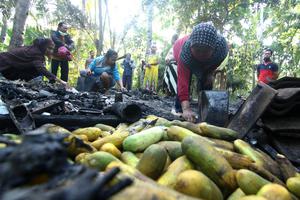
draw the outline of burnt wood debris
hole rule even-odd
[[[119,171],[119,168],[114,168],[107,173],[99,174],[96,170],[90,169],[81,165],[76,165],[68,163],[67,145],[64,141],[65,136],[57,134],[50,135],[42,132],[37,134],[29,134],[25,135],[21,144],[8,147],[0,151],[0,160],[1,164],[0,169],[0,197],[5,200],[38,199],[44,199],[48,200],[61,199],[77,200],[82,199],[107,199],[111,196],[132,183],[132,179],[124,178],[118,183],[112,186],[107,184],[113,179]],[[39,185],[32,187],[21,187],[31,182],[32,186],[38,179],[42,180]]]
[[[105,95],[95,92],[85,92],[75,93],[66,91],[64,88],[40,81],[34,81],[28,82],[0,80],[0,94],[3,101],[8,105],[10,116],[6,115],[0,115],[0,133],[12,131],[15,132],[16,127],[20,132],[24,132],[20,126],[23,123],[25,127],[31,126],[32,128],[40,126],[46,123],[53,123],[58,125],[62,125],[66,128],[73,130],[80,127],[92,126],[98,123],[103,123],[115,126],[122,122],[132,122],[136,121],[142,117],[150,114],[159,115],[169,120],[178,119],[170,113],[172,101],[164,101],[156,95],[153,95],[149,92],[144,90],[136,91],[131,94],[127,93],[122,94],[124,101],[115,103],[116,97],[121,96],[119,92],[112,90],[110,95]],[[33,125],[34,121],[36,125]]]

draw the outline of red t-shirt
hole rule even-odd
[[[174,59],[176,60],[177,64],[178,79],[177,84],[177,92],[180,102],[184,101],[189,100],[189,82],[191,74],[191,72],[189,68],[185,66],[184,65],[180,58],[181,51],[184,44],[189,38],[190,35],[189,35],[177,40],[174,45],[173,50]]]
[[[276,73],[278,72],[278,65],[274,63],[270,62],[268,62],[260,64],[257,66],[258,80],[265,83],[269,83],[270,80],[274,80],[276,79],[275,74]]]

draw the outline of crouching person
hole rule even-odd
[[[66,87],[69,87],[66,82],[62,81],[53,74],[48,71],[45,66],[45,56],[51,57],[54,49],[54,44],[52,40],[48,38],[36,38],[31,46],[25,46],[16,48],[9,51],[0,53],[0,73],[7,79],[11,80],[15,80],[19,79],[27,81],[36,78],[40,76],[45,76],[52,81],[56,81],[60,83]]]
[[[114,86],[116,82],[122,91],[126,91],[126,90],[123,86],[116,63],[117,58],[118,56],[117,52],[112,49],[108,50],[104,56],[100,56],[94,59],[87,70],[87,74],[99,77],[100,81],[100,85],[104,88],[104,93],[108,91],[110,88]]]

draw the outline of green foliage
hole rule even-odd
[[[280,0],[269,1],[231,0],[227,1],[171,0],[162,0],[160,6],[160,12],[166,14],[171,17],[166,20],[167,24],[173,19],[178,19],[177,29],[185,32],[190,33],[193,26],[200,22],[207,21],[211,21],[227,39],[231,47],[229,61],[227,67],[227,74],[228,86],[238,85],[241,88],[239,92],[244,95],[255,86],[256,80],[255,65],[261,62],[261,57],[262,51],[266,46],[263,45],[263,40],[267,38],[273,38],[273,42],[270,47],[275,51],[273,58],[280,66],[281,76],[299,76],[299,64],[300,33],[299,29],[300,25],[300,7],[297,1]],[[264,23],[262,32],[257,27]],[[240,42],[236,42],[236,38],[241,38]],[[263,19],[260,18],[263,9]],[[262,36],[261,40],[258,35]]]
[[[276,61],[278,62],[281,69],[281,76],[300,76],[300,38],[300,19],[300,9],[299,2],[297,5],[296,1],[289,1],[285,0],[280,2],[275,13],[270,6],[270,14],[269,16],[273,23],[267,30],[266,33],[272,37],[277,38],[271,47],[275,50]]]
[[[69,31],[76,46],[75,50],[72,52],[73,58],[73,59],[69,64],[70,68],[69,75],[69,84],[73,86],[76,86],[77,80],[80,70],[84,70],[85,68],[85,62],[88,57],[89,57],[89,53],[90,51],[94,51],[96,52],[95,46],[93,41],[92,38],[88,37],[82,37],[82,33],[76,30],[77,29],[73,29]]]
[[[53,19],[52,21],[57,23],[58,22],[63,21],[75,28],[80,29],[89,28],[89,24],[87,18],[83,12],[77,7],[72,4],[70,0],[56,0],[56,9],[54,12]]]
[[[0,3],[0,12],[2,13],[3,17],[9,18],[11,15],[11,10],[15,5],[15,0],[1,0]]]
[[[271,47],[274,51],[273,60],[279,64],[280,70],[280,76],[300,76],[300,3],[295,0],[274,0],[270,1],[252,0],[228,0],[224,1],[202,0],[153,0],[155,8],[154,18],[159,20],[161,27],[161,31],[171,28],[179,33],[188,34],[192,31],[193,26],[204,21],[210,21],[216,26],[220,33],[226,37],[230,47],[230,56],[226,70],[228,86],[236,89],[236,93],[245,95],[256,85],[255,65],[261,62],[262,51],[266,46]],[[70,64],[70,84],[75,86],[80,70],[84,69],[84,64],[90,50],[96,50],[95,42],[98,36],[96,22],[90,19],[91,15],[85,14],[69,0],[33,0],[30,15],[34,23],[27,22],[24,37],[24,44],[30,44],[35,37],[44,36],[49,37],[50,30],[63,20],[72,27],[69,31],[77,47],[73,52],[74,59]],[[144,9],[144,16],[136,16],[126,24],[124,33],[116,33],[116,43],[115,47],[120,56],[130,52],[136,64],[133,80],[133,87],[141,87],[141,61],[145,58],[147,43],[146,13]],[[170,38],[166,39],[158,33],[153,32],[152,38],[163,48],[159,50],[161,57],[159,73],[159,86],[162,86],[162,78],[165,65],[164,61],[166,54],[170,48]],[[14,7],[14,1],[2,0],[0,4],[1,17],[9,15]],[[12,26],[7,29],[6,44],[0,44],[0,51],[6,50],[11,34]],[[110,40],[104,40],[104,51],[111,47]],[[149,4],[150,0],[140,0],[144,8]],[[274,40],[271,45],[264,43],[267,38]],[[106,30],[104,35],[108,33],[108,27]]]
[[[24,45],[31,45],[33,40],[37,38],[38,37],[44,37],[46,38],[50,36],[50,30],[48,29],[42,29],[41,27],[37,26],[29,26],[31,27],[26,27],[26,29],[24,35]]]
[[[9,46],[3,43],[0,43],[0,52],[5,51],[8,47]]]

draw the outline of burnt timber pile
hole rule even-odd
[[[288,157],[295,165],[300,166],[300,78],[291,78],[287,77],[276,81],[272,82],[271,87],[277,90],[277,93],[261,117],[261,123],[260,125],[263,131],[260,137],[262,145],[265,149],[268,149],[267,143],[270,143],[275,149]]]
[[[35,90],[32,85],[24,87],[24,83],[18,86],[18,90],[6,90],[1,87],[2,100],[10,106],[8,118],[15,124],[21,135],[3,134],[0,138],[1,147],[0,152],[0,199],[107,199],[182,199],[188,200],[199,199],[217,200],[228,199],[242,199],[250,196],[261,199],[299,199],[300,177],[298,169],[299,154],[295,153],[299,148],[298,126],[299,112],[290,112],[299,109],[298,98],[299,79],[286,78],[273,83],[272,87],[260,83],[252,92],[229,122],[226,128],[211,125],[204,122],[195,124],[174,119],[164,110],[173,103],[141,90],[133,94],[123,94],[123,98],[116,92],[110,96],[103,96],[96,93],[81,97],[88,94],[67,92],[62,89],[46,85]],[[98,118],[108,115],[114,116],[116,125],[108,126],[106,122],[92,121],[93,124],[78,124],[80,120],[71,126],[47,124],[28,127],[32,121],[37,122],[42,113],[49,113],[55,118],[61,120],[63,115],[74,121],[78,115],[91,120],[93,115]],[[126,112],[126,107],[134,105],[131,110],[140,108],[142,114],[132,120],[136,113]],[[47,97],[42,98],[38,96],[32,97],[27,95],[37,95],[42,89],[49,92]],[[60,101],[54,102],[55,106],[47,104],[39,107],[37,102],[42,102],[47,100]],[[156,107],[149,107],[153,102],[158,103]],[[52,98],[49,93],[57,95]],[[77,126],[88,127],[77,129]],[[286,86],[286,81],[292,84]],[[292,146],[287,144],[294,142]],[[112,183],[106,184],[112,179]],[[31,105],[34,100],[38,101]]]
[[[275,159],[278,152],[284,155],[297,166],[300,167],[300,139],[299,135],[300,131],[300,78],[285,77],[271,83],[270,86],[263,84],[259,84],[257,85],[233,118],[229,123],[227,127],[237,131],[239,131],[239,138],[242,138],[271,155]]]
[[[78,92],[67,91],[63,88],[40,81],[27,82],[0,80],[0,94],[2,101],[17,112],[21,112],[22,115],[30,114],[37,127],[47,123],[52,123],[63,126],[69,129],[73,130],[77,128],[91,126],[98,123],[104,123],[109,125],[116,126],[120,123],[125,122],[133,122],[144,116],[151,114],[158,115],[170,120],[178,119],[169,112],[173,103],[172,101],[163,99],[144,90],[139,91],[135,91],[131,94],[127,93],[122,93],[112,90],[109,95],[105,95],[95,92]],[[0,132],[16,132],[19,128],[15,126],[10,115],[0,115]],[[121,112],[126,111],[124,116]]]

